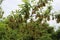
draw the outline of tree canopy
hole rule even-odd
[[[59,19],[60,18],[59,15],[58,16],[57,15],[54,15],[50,13],[52,9],[52,6],[50,5],[52,0],[38,0],[38,2],[36,2],[37,4],[36,5],[34,4],[32,5],[31,3],[33,3],[35,0],[32,1],[32,0],[30,0],[30,3],[29,0],[22,0],[25,3],[18,6],[21,8],[15,11],[13,11],[11,12],[11,15],[8,16],[7,18],[4,18],[2,21],[0,21],[0,40],[60,40],[60,34],[59,33],[60,33],[60,30],[59,29],[57,31],[54,31],[54,28],[50,26],[49,26],[49,24],[46,22],[50,20],[50,16],[52,16],[52,20],[54,20],[54,18],[55,18],[60,21]],[[43,11],[44,7],[46,7],[47,6],[46,10],[45,11]],[[0,14],[2,13],[2,11],[0,11],[1,13]],[[31,22],[28,22],[28,20]],[[53,17],[53,16],[55,16],[55,17]],[[34,15],[36,15],[34,16]],[[48,5],[48,6],[47,5]],[[29,20],[30,19],[30,20]],[[37,19],[37,20],[36,19]],[[36,20],[36,21],[35,20]]]

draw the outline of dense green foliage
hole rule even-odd
[[[57,31],[54,31],[54,28],[50,26],[49,26],[49,24],[46,22],[50,20],[50,16],[51,14],[50,14],[50,11],[51,11],[51,5],[49,4],[48,0],[40,0],[37,2],[37,5],[31,5],[27,0],[23,0],[24,4],[18,6],[21,8],[21,10],[19,9],[15,11],[12,11],[11,15],[8,16],[7,18],[4,18],[4,19],[0,20],[0,40],[60,40],[60,30],[59,29]],[[46,6],[46,4],[50,5],[47,8],[44,12],[41,12],[42,9],[43,9],[43,7],[45,7]],[[38,18],[38,20],[34,21],[33,16],[34,14],[36,14],[35,19],[37,19]],[[29,18],[30,19],[30,22],[27,22]],[[33,0],[32,2],[34,2]],[[39,10],[39,9],[41,9]],[[30,13],[30,12],[32,12]],[[43,13],[41,14],[41,13]],[[57,18],[57,16],[56,17]],[[42,8],[42,9],[41,8]],[[31,11],[32,10],[32,11]],[[1,11],[2,12],[2,11]],[[1,13],[0,13],[1,14]]]
[[[1,4],[3,0],[0,0],[0,18],[2,18],[4,13],[4,12],[1,7]]]

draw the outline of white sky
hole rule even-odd
[[[60,11],[60,0],[54,0],[53,3],[54,10],[58,11],[59,9]]]
[[[2,10],[3,9],[5,13],[4,16],[8,16],[12,10],[17,9],[18,9],[18,4],[21,4],[23,2],[20,0],[4,0],[1,6],[2,6]],[[52,2],[53,7],[53,11],[57,11],[60,10],[60,0],[54,0],[53,4]],[[49,23],[51,24],[49,25],[53,25],[56,26],[60,24],[56,24],[56,21],[52,21],[52,19]]]
[[[1,6],[2,6],[3,9],[5,13],[4,15],[6,16],[13,10],[18,8],[18,4],[21,4],[23,2],[20,0],[4,0]],[[53,7],[53,11],[55,11],[60,10],[60,0],[54,0],[53,4],[52,2]]]
[[[4,16],[8,16],[12,10],[17,9],[18,8],[18,4],[21,4],[22,3],[21,0],[5,0],[1,3],[3,4],[1,5],[3,10],[4,10],[5,13]]]

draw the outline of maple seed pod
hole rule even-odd
[[[38,9],[37,5],[34,9],[36,12]]]
[[[45,6],[45,3],[43,1],[42,5]]]
[[[45,18],[48,16],[43,16]]]
[[[15,20],[11,18],[9,20],[10,22],[14,22]]]
[[[38,17],[40,17],[40,14],[35,15]]]
[[[35,18],[36,20],[37,16],[37,14]]]
[[[52,17],[52,20],[54,20],[54,17]]]
[[[60,20],[56,19],[58,20],[56,20],[58,24],[60,21]]]
[[[48,22],[50,19],[49,15],[47,18]]]
[[[43,7],[43,5],[41,4],[38,6]]]
[[[35,10],[33,8],[32,13],[33,14],[35,14]]]
[[[39,4],[37,7],[40,8]]]
[[[40,8],[40,5],[38,5],[37,8]]]

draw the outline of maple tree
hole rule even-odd
[[[49,24],[46,22],[50,20],[50,16],[52,16],[52,20],[54,20],[54,17],[53,16],[55,16],[57,18],[57,20],[59,20],[60,21],[59,19],[60,18],[59,15],[53,15],[53,14],[50,14],[51,10],[52,10],[52,6],[50,5],[52,0],[38,0],[38,2],[36,2],[37,4],[36,5],[35,4],[33,4],[35,2],[35,0],[32,1],[32,0],[30,0],[30,3],[29,0],[22,0],[25,3],[18,6],[21,8],[15,11],[13,11],[11,12],[11,15],[8,16],[7,18],[3,19],[3,21],[0,21],[0,40],[59,40],[59,36],[58,35],[59,35],[59,32],[56,31],[56,32],[55,32],[53,27],[49,26]],[[46,7],[47,6],[47,7],[45,11],[43,11],[44,7]],[[35,22],[33,17],[35,17],[35,19],[36,21]],[[30,22],[27,21],[30,19]],[[33,16],[35,14],[35,16]],[[55,33],[57,33],[55,34]],[[32,5],[33,4],[33,5]],[[47,5],[48,5],[48,6]],[[37,19],[37,20],[36,19]],[[57,36],[56,36],[57,35]]]

